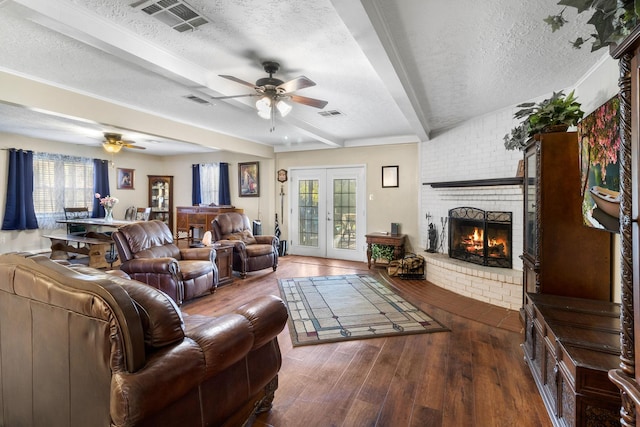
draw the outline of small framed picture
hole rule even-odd
[[[283,183],[287,181],[288,177],[287,170],[283,169],[281,169],[277,171],[277,178],[278,182]]]
[[[134,169],[130,169],[118,168],[117,171],[117,189],[134,189]]]
[[[243,163],[238,163],[239,197],[259,197],[259,162],[247,162]]]
[[[399,166],[382,166],[382,187],[384,188],[399,187],[398,176]]]

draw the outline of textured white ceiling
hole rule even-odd
[[[189,4],[211,22],[192,32],[179,33],[131,6],[133,0],[0,0],[0,70],[145,113],[149,113],[219,135],[233,137],[282,150],[320,148],[427,140],[431,132],[441,132],[466,120],[571,86],[606,53],[572,49],[570,41],[589,32],[585,19],[565,11],[570,23],[560,32],[552,33],[542,19],[560,10],[556,0],[479,2],[474,0],[290,0],[249,0],[235,1],[189,0]],[[148,143],[148,153],[163,155],[174,153],[169,141],[183,139],[169,132],[152,132],[141,124],[139,128],[117,114],[96,116],[95,111],[75,112],[71,106],[47,101],[48,109],[66,113],[65,120],[15,106],[39,107],[38,95],[14,94],[13,100],[0,92],[0,131],[81,143],[99,144],[102,130],[133,132],[141,145]],[[216,102],[206,96],[250,94],[251,89],[218,76],[224,73],[251,82],[266,76],[260,62],[274,59],[283,65],[275,76],[285,81],[304,74],[318,85],[300,90],[298,94],[329,101],[324,111],[338,110],[341,116],[325,118],[313,107],[296,104],[289,117],[276,120],[276,131],[269,132],[270,123],[257,117],[250,97]],[[214,137],[208,147],[184,146],[184,150],[230,149]],[[211,100],[212,105],[202,106],[184,98],[191,94]]]

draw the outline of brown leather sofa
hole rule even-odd
[[[184,301],[214,292],[218,282],[218,272],[215,262],[215,251],[211,248],[179,248],[175,245],[171,231],[163,221],[155,221],[138,222],[121,227],[112,234],[121,262],[120,269],[128,274],[131,278],[148,284],[166,293],[180,305]]]
[[[255,271],[267,268],[271,268],[276,271],[278,264],[278,253],[279,241],[277,237],[273,235],[253,235],[251,229],[249,218],[244,214],[233,212],[219,214],[212,222],[213,240],[218,243],[224,243],[234,245],[233,258],[233,270],[239,272],[241,278],[245,278],[248,272]]]
[[[274,296],[261,297],[217,318],[183,314],[172,299],[148,285],[87,267],[64,266],[43,256],[27,257],[15,254],[0,255],[0,426],[82,426],[231,426],[250,425],[258,411],[270,410],[282,360],[276,336],[286,324],[287,312],[281,300]]]

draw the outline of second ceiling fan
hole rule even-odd
[[[270,76],[258,79],[254,84],[230,75],[220,75],[220,77],[233,81],[254,89],[255,93],[217,97],[213,97],[213,99],[226,99],[244,97],[260,97],[256,102],[256,106],[259,116],[266,119],[271,119],[272,125],[270,131],[274,130],[275,111],[278,110],[283,117],[287,115],[293,107],[284,101],[290,101],[321,109],[327,105],[327,101],[302,96],[292,93],[298,90],[313,86],[316,83],[304,76],[300,76],[286,82],[273,77],[280,67],[279,63],[274,61],[264,61],[262,64],[265,71]]]

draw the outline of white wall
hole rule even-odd
[[[465,122],[455,128],[435,136],[432,140],[422,143],[421,182],[425,184],[434,182],[502,178],[516,177],[519,161],[523,156],[520,151],[508,151],[504,148],[503,137],[514,125],[511,108]],[[443,253],[448,253],[448,224],[444,224],[445,231],[443,235],[443,218],[447,218],[449,209],[462,206],[490,210],[512,212],[513,236],[512,256],[514,269],[522,270],[522,262],[517,256],[522,253],[523,215],[521,186],[450,188],[435,189],[428,185],[421,185],[421,208],[420,223],[421,235],[424,245],[429,222],[433,223],[438,231]],[[430,222],[426,218],[427,214],[431,215]]]
[[[454,128],[436,135],[429,141],[421,143],[421,183],[509,177],[515,177],[519,160],[523,158],[522,151],[507,151],[504,147],[503,136],[519,123],[512,115],[518,109],[514,106],[463,123]],[[457,189],[434,189],[427,185],[423,185],[420,192],[421,201],[420,236],[425,239],[428,223],[425,217],[428,212],[432,215],[432,221],[440,232],[441,226],[441,218],[448,216],[448,209],[459,206],[471,206],[486,210],[501,210],[513,212],[513,261],[514,269],[522,269],[522,262],[518,257],[522,252],[523,237],[522,204],[522,190],[520,186],[498,187],[481,187]],[[618,63],[605,54],[602,60],[587,73],[575,86],[576,94],[586,115],[618,93]],[[443,252],[447,252],[448,248],[445,236]],[[533,101],[547,98],[552,94],[546,94]],[[564,89],[566,94],[573,88],[559,88],[555,91]]]

